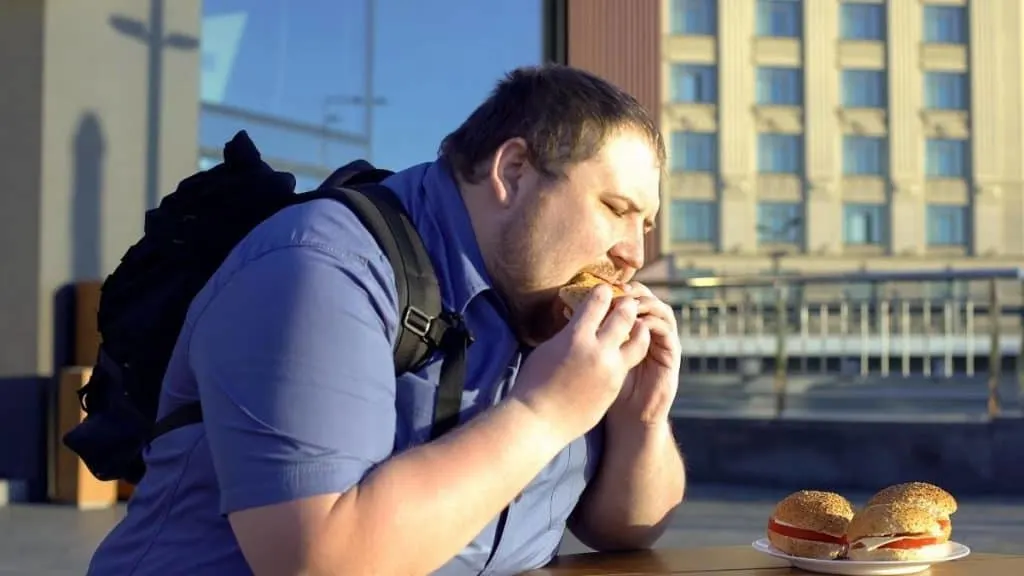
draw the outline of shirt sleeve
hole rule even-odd
[[[340,254],[320,247],[304,245],[275,249],[245,264],[228,279],[195,319],[188,357],[198,385],[208,442],[221,493],[222,514],[328,493],[341,493],[358,483],[369,469],[392,453],[395,430],[395,379],[389,331],[396,319],[390,268],[361,256]]]

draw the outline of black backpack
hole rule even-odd
[[[198,402],[181,406],[157,422],[156,415],[164,374],[190,304],[235,245],[257,225],[284,207],[319,198],[330,198],[348,205],[376,239],[393,267],[399,301],[400,325],[394,353],[395,375],[417,370],[439,353],[444,355],[431,435],[436,438],[457,424],[465,369],[465,352],[472,339],[458,315],[443,310],[439,285],[425,247],[395,194],[379,182],[391,174],[359,159],[337,170],[316,190],[296,195],[294,176],[268,167],[245,131],[240,131],[224,146],[222,163],[188,177],[145,216],[144,236],[125,253],[118,267],[102,284],[98,315],[101,344],[91,378],[77,393],[87,417],[63,437],[64,444],[78,455],[97,479],[138,482],[145,470],[141,451],[155,438],[179,427],[202,422],[202,412]]]

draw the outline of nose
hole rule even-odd
[[[628,238],[624,239],[613,246],[609,254],[612,261],[615,265],[623,274],[626,279],[632,278],[636,271],[643,267],[645,258],[644,241],[644,236],[642,226]]]

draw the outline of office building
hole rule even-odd
[[[670,269],[684,275],[769,272],[776,263],[783,272],[956,268],[1019,265],[1024,259],[1024,3],[1016,0],[662,0],[661,117],[670,157],[670,175],[663,189],[664,218],[660,240]]]

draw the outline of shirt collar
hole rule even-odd
[[[399,196],[421,236],[434,265],[446,307],[463,314],[472,300],[492,287],[467,209],[448,165],[442,160],[414,166],[395,174],[383,182]]]

